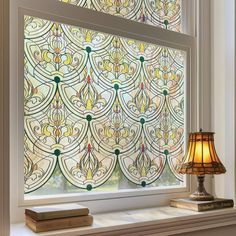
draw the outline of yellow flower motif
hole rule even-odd
[[[90,43],[91,41],[92,43],[92,32],[88,30],[85,35],[85,41]]]

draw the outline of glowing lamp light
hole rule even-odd
[[[181,163],[176,166],[177,171],[182,174],[193,174],[197,175],[198,185],[197,189],[194,193],[190,195],[190,200],[205,201],[209,201],[214,199],[213,196],[206,192],[204,185],[204,180],[205,174],[221,174],[227,172],[224,166],[221,162],[216,152],[214,144],[214,132],[202,132],[200,129],[200,132],[190,133],[189,136],[189,142],[188,149],[182,163]]]

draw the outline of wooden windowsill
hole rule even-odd
[[[190,232],[203,229],[207,229],[236,224],[236,207],[219,210],[216,210],[204,212],[197,212],[170,207],[166,206],[167,207],[161,207],[144,209],[121,211],[123,212],[117,212],[98,214],[94,214],[94,222],[92,226],[62,230],[48,232],[35,234],[23,224],[11,224],[11,236],[18,236],[22,235],[27,236],[33,236],[38,235],[43,236],[74,236],[82,235],[91,236],[97,236],[126,235],[142,235],[142,232],[145,232],[145,235],[153,234],[158,235],[159,232],[162,235],[173,235],[179,233]]]

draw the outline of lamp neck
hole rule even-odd
[[[206,191],[204,185],[205,175],[197,175],[197,179],[198,183],[197,190],[200,192],[205,192]]]
[[[197,175],[197,179],[198,183],[197,189],[194,193],[190,195],[190,199],[192,200],[199,201],[210,201],[214,199],[214,197],[206,192],[204,185],[204,183],[205,175]]]

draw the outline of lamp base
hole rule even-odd
[[[197,189],[194,193],[189,196],[190,199],[194,201],[209,201],[214,200],[214,197],[210,194],[206,192],[204,185],[204,180],[205,176],[203,175],[197,175],[198,185]]]
[[[206,192],[199,192],[197,191],[195,192],[189,196],[189,200],[190,199],[194,201],[210,201],[214,200],[214,196],[213,196]]]

